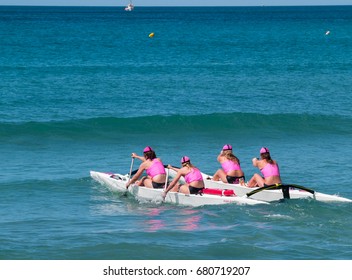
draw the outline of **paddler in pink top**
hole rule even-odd
[[[254,167],[258,167],[262,173],[263,177],[259,174],[254,174],[253,176],[248,183],[248,187],[258,187],[256,186],[262,187],[265,185],[269,186],[275,184],[280,184],[282,183],[280,175],[279,167],[276,161],[271,158],[270,153],[268,148],[262,147],[260,150],[260,155],[261,159],[253,158],[252,161]]]
[[[137,186],[144,186],[150,188],[164,188],[166,179],[166,174],[164,166],[160,158],[157,158],[155,153],[151,147],[147,146],[143,151],[144,156],[142,157],[132,152],[132,157],[140,159],[142,161],[137,172],[126,185],[126,189],[132,184],[136,182]],[[138,181],[137,181],[145,170],[148,175],[143,177]]]
[[[204,188],[204,183],[202,175],[199,169],[192,165],[189,157],[185,156],[181,159],[182,168],[178,168],[168,165],[168,168],[177,171],[177,173],[173,180],[170,184],[165,190],[163,194],[163,198],[165,198],[168,192],[171,191],[176,192],[180,192],[186,194],[197,194],[201,193]],[[182,176],[183,176],[187,184],[180,185],[178,182]]]
[[[221,180],[222,182],[226,183],[237,184],[244,181],[245,180],[244,173],[241,168],[239,159],[234,155],[232,150],[232,146],[228,144],[227,144],[223,146],[222,150],[218,156],[217,159],[221,165],[223,169],[218,169],[214,175],[213,176],[212,180],[217,181]]]

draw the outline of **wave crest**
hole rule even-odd
[[[113,137],[120,136],[125,134],[130,135],[146,134],[150,133],[154,134],[177,133],[185,132],[190,133],[209,133],[213,134],[222,132],[231,133],[231,132],[244,134],[256,132],[259,135],[276,132],[286,134],[296,133],[303,134],[317,134],[321,133],[340,134],[351,134],[352,128],[352,121],[348,118],[337,116],[313,115],[291,114],[271,114],[235,113],[217,114],[193,115],[181,115],[161,116],[157,115],[153,116],[126,118],[104,117],[99,118],[83,119],[53,122],[0,123],[1,138],[5,139],[28,136],[26,137],[51,137],[72,138],[76,139],[80,138],[84,139],[88,138]]]

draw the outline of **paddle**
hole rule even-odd
[[[134,163],[134,158],[132,157],[130,169],[129,176],[130,180],[131,178],[133,165]],[[137,170],[138,172],[138,169]]]
[[[132,171],[131,174],[132,175],[136,174],[138,171],[138,169],[136,169]],[[163,165],[165,169],[166,168],[167,168],[168,165]],[[172,166],[176,168],[178,167]]]
[[[169,170],[167,166],[168,165],[164,165],[164,166],[166,169],[166,176],[164,190],[167,188],[168,182]]]
[[[130,169],[129,176],[129,180],[131,180],[132,172],[132,170],[134,162],[134,158],[132,157]],[[128,188],[127,186],[126,189]]]
[[[164,167],[166,170],[166,176],[164,188],[162,193],[161,194],[161,199],[160,203],[166,202],[165,201],[165,199],[166,195],[164,198],[164,192],[167,188],[168,184],[169,170],[168,166],[166,165],[164,165]],[[159,198],[158,201],[159,203]]]

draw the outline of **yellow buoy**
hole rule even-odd
[[[154,33],[150,33],[149,36],[149,38],[153,38],[154,37]]]

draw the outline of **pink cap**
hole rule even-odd
[[[267,153],[271,153],[268,151],[270,150],[265,147],[262,147],[260,150],[260,154]]]
[[[227,145],[224,145],[222,149],[223,151],[228,150],[232,150],[232,146],[229,144],[225,144]]]
[[[151,147],[149,146],[148,146],[144,148],[143,153],[147,153],[148,152],[153,151]]]
[[[190,158],[187,156],[183,156],[181,159],[181,164],[188,162],[190,162]]]

